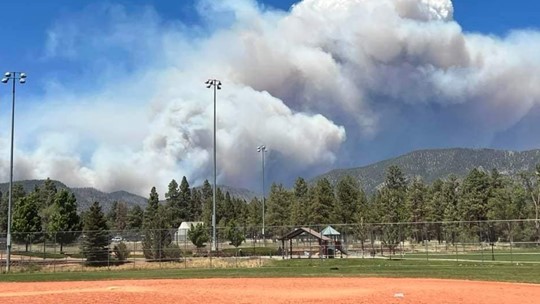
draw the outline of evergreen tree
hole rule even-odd
[[[309,189],[307,183],[302,177],[298,177],[296,181],[294,187],[294,196],[291,204],[290,219],[289,223],[292,225],[303,225],[307,223],[308,209],[310,201],[309,198]]]
[[[63,245],[71,243],[77,239],[81,231],[81,220],[77,212],[77,202],[73,193],[70,193],[66,190],[61,190],[56,196],[53,204],[51,207],[51,211],[47,230],[52,236],[53,234],[55,239],[60,245],[60,251],[63,252]]]
[[[382,189],[379,194],[380,214],[382,222],[387,223],[387,224],[383,226],[383,242],[394,252],[396,247],[402,239],[403,228],[398,223],[406,220],[407,216],[405,202],[407,187],[406,180],[401,170],[396,166],[390,166],[387,171],[384,187]]]
[[[468,224],[469,231],[481,238],[485,237],[481,229],[476,222],[479,221],[483,221],[487,220],[488,202],[490,195],[491,188],[489,176],[484,172],[474,168],[470,172],[464,180],[461,190],[461,198],[459,202],[459,208],[458,208],[463,220],[472,222]]]
[[[196,189],[192,189],[191,194],[192,192],[191,202],[191,206],[190,210],[192,211],[191,219],[195,221],[200,221],[202,220],[203,208],[204,204],[201,191],[200,191]]]
[[[138,205],[135,205],[129,210],[127,218],[127,228],[131,230],[136,230],[141,229],[143,224],[144,212],[142,208]]]
[[[222,223],[221,227],[223,227],[227,226],[230,221],[235,219],[235,208],[233,200],[231,197],[229,192],[227,191],[225,195],[225,199],[223,201],[221,211],[222,221],[219,222]]]
[[[425,185],[421,179],[417,178],[418,179],[414,179],[408,191],[406,199],[406,210],[408,213],[408,221],[413,223],[412,226],[412,235],[413,239],[417,242],[423,240],[422,233],[422,227],[418,224],[413,224],[415,223],[424,222],[426,219],[426,195],[427,193]]]
[[[176,181],[173,179],[168,186],[168,191],[165,195],[166,201],[166,205],[170,213],[170,220],[173,227],[179,227],[185,214],[185,210],[181,210],[180,195],[179,187]]]
[[[225,209],[225,195],[222,191],[222,189],[218,187],[216,191],[216,225],[220,227],[225,227],[226,223],[226,216],[227,212]]]
[[[196,210],[191,209],[193,208],[192,200],[191,202],[192,196],[190,186],[185,176],[184,176],[180,184],[179,191],[179,203],[180,203],[179,207],[182,212],[181,214],[181,221],[191,221],[195,220]]]
[[[245,200],[238,198],[234,198],[233,201],[235,212],[235,217],[234,219],[240,230],[241,228],[245,233],[245,230],[248,224],[247,215],[248,217],[247,208],[247,203]]]
[[[47,229],[49,221],[50,216],[52,211],[52,206],[54,203],[58,190],[56,186],[53,181],[48,177],[43,184],[35,191],[39,193],[38,195],[39,199],[39,205],[38,209],[40,210],[40,216],[42,220],[42,225],[43,229]]]
[[[375,222],[374,215],[374,210],[368,205],[368,201],[364,191],[361,189],[359,190],[356,208],[354,215],[354,219],[356,224],[354,227],[354,233],[360,242],[362,251],[363,253],[365,249],[364,247],[365,241],[369,236],[369,235],[372,230],[372,225],[369,224]]]
[[[100,203],[95,202],[90,208],[85,218],[83,231],[84,235],[82,246],[82,252],[86,260],[86,264],[92,266],[102,266],[107,265],[109,258],[108,248],[109,242],[109,236],[107,222],[101,208]]]
[[[290,196],[287,190],[280,184],[273,183],[270,190],[266,204],[266,211],[265,218],[266,216],[265,226],[269,227],[274,226],[283,226],[288,224],[288,214],[289,208]]]
[[[112,229],[116,229],[117,210],[118,206],[118,201],[113,201],[112,205],[110,209],[106,214],[106,218],[108,226]]]
[[[119,202],[116,207],[116,215],[115,224],[114,228],[118,231],[123,231],[127,228],[128,216],[128,207],[126,203],[124,202]]]
[[[357,208],[359,202],[360,192],[359,186],[356,180],[348,175],[339,181],[336,187],[336,202],[333,209],[332,217],[332,222],[336,224],[351,224],[355,222],[355,216]]]
[[[323,178],[318,180],[315,186],[312,190],[311,202],[309,210],[308,219],[308,223],[312,225],[326,225],[330,224],[331,214],[334,208],[335,202],[334,190],[332,184],[325,178]]]
[[[167,214],[167,208],[159,204],[159,196],[154,186],[151,190],[146,210],[144,213],[143,230],[144,228],[143,251],[146,258],[150,260],[160,260],[166,256],[164,251],[171,243],[172,239],[170,231],[169,232],[170,224]]]
[[[455,176],[451,176],[448,180],[444,182],[441,189],[440,204],[444,209],[442,215],[443,213],[443,220],[446,221],[444,230],[445,232],[447,244],[449,243],[456,244],[459,231],[459,224],[455,222],[462,220],[459,211],[459,183]]]
[[[262,202],[256,197],[251,200],[247,206],[247,224],[249,233],[253,235],[253,239],[257,235],[263,231],[261,230],[262,224]]]
[[[39,232],[41,232],[41,219],[39,215],[37,197],[34,195],[28,195],[30,196],[18,198],[14,205],[12,220],[13,220],[12,225],[13,237],[15,241],[21,242],[25,242],[25,251],[28,252],[28,245],[36,240],[40,237]]]
[[[509,180],[501,179],[501,183],[493,186],[492,192],[488,204],[488,211],[487,216],[489,220],[512,220],[529,218],[526,213],[527,195],[526,190]],[[494,228],[497,234],[502,234],[502,237],[507,241],[514,242],[517,225],[510,221],[505,221],[496,223]]]
[[[207,227],[211,227],[212,223],[213,203],[213,189],[208,180],[205,180],[201,189],[202,202],[203,204],[202,217],[203,221]]]

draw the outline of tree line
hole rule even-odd
[[[292,188],[288,189],[281,184],[272,183],[265,205],[265,222],[267,227],[304,226],[321,226],[331,224],[347,224],[354,228],[354,233],[362,242],[368,233],[375,231],[389,244],[395,244],[399,239],[408,238],[419,242],[426,239],[453,242],[464,235],[484,240],[501,239],[512,241],[539,241],[540,231],[540,164],[533,173],[524,172],[515,177],[502,175],[495,169],[489,172],[474,168],[462,179],[452,176],[428,184],[420,178],[407,178],[399,167],[393,165],[387,169],[384,183],[372,193],[367,193],[361,186],[361,182],[350,176],[345,176],[333,184],[325,177],[311,184],[299,176]],[[172,243],[173,233],[183,221],[199,221],[204,223],[206,228],[211,227],[213,187],[206,180],[200,188],[191,188],[184,176],[179,184],[173,179],[169,184],[162,204],[155,187],[151,189],[146,207],[134,206],[130,208],[123,202],[115,202],[107,213],[103,214],[104,220],[92,219],[102,212],[98,202],[99,212],[91,209],[78,214],[76,197],[66,189],[58,190],[50,179],[29,193],[25,193],[21,185],[15,184],[13,191],[13,239],[18,242],[28,244],[53,238],[61,246],[74,242],[80,236],[81,231],[95,229],[95,222],[104,223],[103,230],[115,230],[120,234],[124,231],[135,230],[144,235],[143,243],[149,258],[160,257]],[[218,188],[216,192],[216,222],[218,227],[234,227],[253,237],[259,237],[262,224],[262,202],[258,197],[248,201],[234,197]],[[513,220],[534,219],[531,225],[514,225],[505,222],[490,226],[488,234],[478,223],[489,220]],[[3,195],[0,201],[0,229],[5,232],[7,224],[7,195]],[[396,225],[374,225],[378,223],[427,223],[423,225],[411,225],[405,230]]]

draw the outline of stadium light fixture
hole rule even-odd
[[[27,74],[20,72],[5,72],[4,77],[1,82],[7,84],[12,79],[12,98],[11,133],[11,139],[10,162],[10,178],[9,185],[8,208],[7,238],[6,243],[7,246],[6,251],[6,272],[10,272],[11,246],[11,240],[12,212],[13,172],[13,165],[14,143],[14,130],[15,104],[16,80],[18,80],[20,84],[26,83]]]

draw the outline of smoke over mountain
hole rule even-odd
[[[153,184],[163,191],[170,180],[186,175],[195,185],[212,176],[213,99],[211,90],[204,89],[204,80],[216,77],[224,83],[217,96],[218,129],[217,134],[219,183],[255,188],[259,185],[260,159],[255,147],[263,143],[268,147],[268,173],[272,181],[287,181],[301,174],[319,173],[335,165],[351,165],[411,148],[452,145],[498,145],[493,140],[518,125],[537,106],[540,96],[540,33],[532,30],[514,31],[504,38],[464,32],[454,18],[451,0],[303,0],[286,12],[270,9],[248,0],[200,1],[196,4],[202,22],[199,26],[165,22],[150,7],[131,12],[118,5],[93,6],[79,15],[59,21],[48,30],[44,59],[83,63],[89,74],[78,82],[90,81],[96,85],[91,89],[81,89],[77,82],[52,81],[44,85],[44,95],[30,97],[38,107],[20,109],[17,141],[16,178],[55,178],[73,186],[89,185],[108,191],[123,189],[145,195]],[[1,149],[0,178],[7,179],[8,149]],[[8,133],[1,133],[0,146],[8,148]]]

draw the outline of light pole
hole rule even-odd
[[[26,74],[21,72],[6,72],[1,82],[5,84],[12,80],[12,98],[11,133],[10,172],[9,192],[8,205],[8,213],[7,234],[7,238],[6,243],[7,247],[6,251],[7,255],[6,260],[6,272],[10,271],[11,244],[11,237],[12,203],[13,181],[13,162],[14,140],[14,121],[15,105],[15,101],[16,79],[22,84],[26,83]]]
[[[261,145],[257,147],[257,151],[261,153],[262,157],[262,195],[263,193],[262,202],[262,231],[263,243],[266,244],[265,233],[265,176],[264,172],[265,166],[265,154],[267,150],[265,145]]]
[[[214,105],[214,114],[213,147],[213,197],[212,220],[212,242],[211,251],[216,251],[217,248],[216,243],[216,189],[216,177],[217,173],[216,166],[216,92],[221,89],[221,81],[214,79],[210,79],[205,82],[207,88],[213,87]]]

